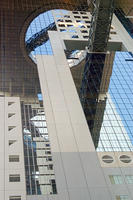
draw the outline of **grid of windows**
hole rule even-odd
[[[100,139],[97,151],[133,151],[132,144],[132,134],[130,130],[132,126],[132,113],[127,113],[127,107],[133,107],[126,102],[130,99],[131,90],[128,86],[126,78],[131,74],[129,64],[125,58],[129,58],[131,56],[127,53],[118,53],[117,51],[116,55],[112,74],[108,93],[106,95],[107,100],[106,101],[106,108],[105,108],[103,120],[100,132]],[[78,32],[72,28],[76,27],[72,22],[72,17],[81,19],[75,19],[77,24],[79,23],[80,28],[86,28],[80,30],[81,33],[88,34],[85,23],[90,23],[90,21],[83,21],[88,17],[86,12],[82,13],[75,11],[72,16],[70,11],[60,10],[53,10],[55,11],[50,11],[40,15],[36,18],[35,23],[42,23],[45,17],[47,22],[45,27],[54,21],[52,14],[54,13],[54,16],[59,27],[61,32],[65,32],[68,30],[67,27],[71,27],[70,28],[69,32]],[[33,29],[33,33],[29,34],[30,36],[35,33],[41,30],[43,27],[40,25],[38,30],[35,30],[32,26],[33,21],[28,29]],[[73,34],[71,38],[79,38],[78,34]],[[50,53],[44,53],[39,50],[41,54],[45,54],[50,55]],[[83,35],[84,38],[88,38],[88,35]],[[129,66],[125,69],[124,65],[128,65]],[[122,75],[124,70],[125,76]],[[47,43],[45,43],[45,47],[47,47]],[[41,50],[41,46],[37,48]],[[36,48],[36,53],[39,53]],[[124,80],[127,83],[123,84]]]
[[[48,26],[54,22],[54,19],[51,11],[47,11],[47,12],[41,14],[34,19],[31,23],[27,31],[25,41],[27,41],[34,35],[39,33],[44,29],[48,27]],[[49,39],[47,39],[47,41],[43,43],[42,44],[41,46],[37,47],[36,47],[35,51],[31,52],[31,54],[40,54],[51,55],[53,54],[51,44]]]
[[[98,147],[96,151],[133,151],[133,140],[132,129],[133,125],[132,118],[133,111],[132,98],[133,100],[132,90],[133,82],[131,77],[132,71],[131,62],[130,64],[131,55],[127,52],[117,52],[115,58],[113,69],[112,73],[108,92],[106,95],[106,106],[104,112],[103,120],[102,125],[100,123],[100,138]],[[44,28],[45,27],[54,22],[53,13],[55,18],[57,18],[57,22],[59,27],[65,27],[64,29],[59,28],[62,33],[67,31],[66,26],[70,26],[70,31],[72,32],[76,31],[72,27],[74,23],[70,23],[71,17],[69,11],[61,10],[54,10],[53,12],[49,11],[38,16],[31,24],[28,29],[26,39],[27,39]],[[36,48],[35,52],[38,54],[45,54],[50,55],[51,53],[45,49],[48,47],[49,39],[45,44],[41,46]],[[76,11],[72,14],[76,17],[80,16],[80,18],[86,17],[88,16],[82,16],[80,12]],[[76,21],[76,23],[80,23],[80,26],[82,26],[86,23],[81,19]],[[71,38],[79,38],[78,34],[73,34]],[[81,32],[86,34],[86,29],[81,30]],[[88,38],[88,36],[84,34],[83,38]],[[65,20],[69,15],[69,19]],[[42,22],[46,20],[45,24]],[[100,116],[100,111],[99,114]]]
[[[22,121],[23,125],[24,145],[25,164],[26,172],[26,180],[27,194],[41,194],[43,190],[45,194],[56,193],[56,189],[55,178],[53,171],[52,156],[48,155],[46,157],[40,152],[45,152],[46,149],[50,149],[50,145],[48,139],[48,134],[46,126],[43,122],[45,117],[43,113],[39,116],[38,110],[41,110],[42,103],[38,109],[38,102],[37,95],[41,93],[41,92],[37,68],[35,65],[31,66],[24,58],[21,51],[20,46],[20,33],[22,25],[28,16],[35,11],[38,7],[42,3],[28,4],[16,1],[12,4],[11,2],[12,9],[11,7],[11,12],[7,9],[2,10],[1,20],[1,24],[3,25],[1,33],[1,40],[5,41],[1,51],[1,66],[0,70],[1,82],[0,87],[1,91],[0,92],[2,96],[20,97],[22,104]],[[48,24],[54,22],[50,12],[46,12],[43,14],[39,15],[39,17],[34,20],[31,25],[28,29],[26,37],[26,42],[32,36],[48,26]],[[49,39],[46,43],[41,46],[36,48],[34,54],[43,54],[50,55],[53,53]],[[65,4],[61,1],[57,1],[58,5],[55,6],[56,1],[52,1],[50,6],[44,10],[48,10],[51,6],[56,7],[63,6],[69,9],[69,5]],[[20,176],[16,174],[11,174],[9,177],[10,181],[20,181]],[[9,197],[10,200],[20,200],[22,196],[13,196],[15,195]],[[12,145],[17,141],[13,140],[8,140],[9,148],[12,148]],[[9,162],[15,162],[19,159],[14,157],[9,157]],[[84,3],[81,8],[84,10],[88,9],[88,5]],[[79,8],[80,1],[75,1],[73,4]],[[11,130],[16,127],[8,127],[11,135]],[[64,18],[68,19],[69,17],[66,12]],[[49,170],[48,177],[46,173],[45,168]],[[7,1],[1,4],[3,5],[7,5]],[[40,184],[45,181],[49,184]],[[17,12],[13,12],[14,9]],[[21,23],[19,25],[19,19]],[[14,102],[10,102],[10,106],[11,104]],[[43,160],[45,162],[42,164]],[[22,12],[19,11],[22,9]],[[9,31],[11,27],[11,31]]]
[[[89,37],[88,26],[87,26],[90,21],[91,20],[86,21],[86,19],[91,19],[91,17],[90,13],[86,12],[75,11],[73,12],[69,11],[65,11],[67,12],[67,16],[69,16],[69,20],[65,20],[66,16],[61,10],[58,10],[58,16],[54,10],[53,13],[56,23],[58,31],[62,32],[66,32],[68,33],[67,37],[75,39],[79,38],[86,39]],[[64,31],[61,30],[60,27],[64,27]],[[71,34],[73,33],[78,33],[75,35]]]
[[[22,114],[23,130],[24,138],[24,151],[25,165],[26,177],[27,193],[28,195],[43,194],[43,195],[48,194],[57,194],[55,178],[52,159],[51,150],[48,133],[47,127],[46,120],[43,107],[42,108],[38,101],[38,103],[23,103],[21,104]]]
[[[112,75],[111,75],[108,93],[106,95],[106,104],[105,106],[103,118],[100,131],[100,138],[98,146],[97,151],[133,151],[133,96],[133,78],[132,80],[133,72],[133,66],[131,61],[127,61],[127,60],[131,60],[132,56],[133,55],[127,52],[116,52],[116,54],[112,71]]]
[[[123,177],[120,175],[109,175],[109,177],[111,184],[123,184],[124,182]],[[126,181],[127,184],[133,184],[133,175],[125,175],[124,177]]]

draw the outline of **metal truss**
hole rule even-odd
[[[104,66],[106,56],[107,46],[110,30],[112,18],[114,10],[114,0],[94,0],[92,1],[94,9],[93,11],[89,36],[88,52],[87,54],[83,77],[82,82],[80,93],[80,98],[81,102],[87,121],[89,127],[91,132],[95,147],[97,147],[99,138],[99,134],[94,135],[93,129],[95,122],[96,114],[99,103],[98,97],[100,92],[100,88],[101,82]]]
[[[111,23],[114,10],[114,0],[94,0],[92,1],[94,9],[92,13],[92,17],[90,30],[89,39],[89,45],[88,47],[90,52],[105,52],[106,50],[108,40],[109,36]]]
[[[26,42],[26,49],[28,54],[30,54],[30,52],[35,50],[35,47],[36,49],[39,45],[40,46],[48,41],[49,37],[48,35],[48,31],[52,30],[56,30],[56,26],[55,22],[51,23],[50,25],[43,29],[39,32],[31,36]]]
[[[82,83],[80,94],[80,97],[81,101],[84,111],[90,130],[92,130],[94,125],[94,121],[96,113],[98,103],[98,99],[100,88],[102,76],[104,65],[106,54],[107,46],[110,30],[112,18],[114,10],[114,0],[92,0],[91,2],[94,8],[92,13],[92,17],[90,31],[89,35],[88,52],[87,54]],[[56,30],[56,26],[54,22],[47,27],[43,29],[39,32],[35,34],[29,39],[26,42],[26,47],[28,54],[32,51],[37,47],[47,42],[49,38],[48,35],[48,31],[51,30]],[[97,137],[96,135],[92,135],[92,137],[94,141],[95,146],[97,147],[99,135],[97,133]],[[67,59],[71,58],[73,51],[71,52],[66,52]]]

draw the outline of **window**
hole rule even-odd
[[[74,18],[82,18],[79,16],[74,16]]]
[[[65,20],[65,22],[72,22],[72,20]]]
[[[85,21],[85,23],[91,23],[91,21],[87,21],[89,20]]]
[[[20,182],[20,175],[18,174],[13,174],[9,175],[9,182]]]
[[[70,16],[69,15],[65,15],[64,18],[70,18]]]
[[[64,29],[60,29],[60,32],[66,32],[68,30]]]
[[[9,119],[11,117],[16,114],[14,113],[9,113],[8,116]]]
[[[67,27],[74,27],[74,25],[72,24],[67,24]]]
[[[90,37],[86,35],[83,36],[84,39],[88,39]]]
[[[50,156],[45,159],[48,161],[52,161],[52,157]]]
[[[63,24],[58,24],[59,27],[65,27],[65,25]]]
[[[112,163],[113,161],[113,157],[108,155],[104,155],[102,158],[103,162],[108,163]]]
[[[81,30],[81,33],[88,33],[88,31],[86,30]]]
[[[53,165],[51,163],[49,166],[48,164],[48,169],[51,170],[53,170]]]
[[[79,28],[87,28],[83,25],[78,25]]]
[[[8,126],[8,131],[10,131],[16,127],[17,126]]]
[[[83,19],[88,19],[88,16],[82,16]]]
[[[78,12],[76,11],[71,12],[74,14],[78,14]]]
[[[128,156],[126,155],[122,155],[121,157],[120,155],[120,161],[124,163],[129,163],[133,160]]]
[[[116,34],[116,32],[114,31],[109,32],[112,34]]]
[[[76,20],[77,23],[81,23],[81,20]]]
[[[21,200],[21,196],[11,196],[10,195],[9,200]]]
[[[16,102],[8,102],[8,106],[9,106],[15,103]]]
[[[9,140],[9,146],[15,143],[17,141],[15,140]]]
[[[64,22],[64,20],[62,19],[57,19],[57,22]]]
[[[81,11],[80,14],[86,14],[86,12]]]
[[[9,155],[9,162],[19,162],[19,155]]]
[[[11,196],[10,195],[9,200],[21,200],[21,196]]]
[[[113,184],[123,184],[123,180],[121,175],[109,175],[109,177],[112,185]]]
[[[45,151],[45,154],[51,154],[51,151]]]
[[[133,175],[126,175],[125,178],[126,178],[126,182],[129,184],[133,184]]]
[[[52,186],[53,194],[57,194],[56,183],[54,179],[51,179],[50,181]]]
[[[129,200],[128,196],[126,195],[118,195],[117,197],[116,195],[116,200]]]
[[[79,38],[78,35],[73,35],[72,38]]]

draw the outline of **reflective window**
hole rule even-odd
[[[129,199],[128,195],[117,195],[116,198],[116,200],[129,200]]]
[[[52,155],[49,138],[46,120],[43,107],[41,107],[41,100],[40,103],[22,103],[21,106],[22,112],[22,116],[24,140],[24,150],[25,166],[26,176],[27,194],[31,195],[39,195],[44,194],[42,195],[51,194],[56,194],[57,192],[56,188],[56,184],[53,166]]]
[[[41,14],[34,19],[31,23],[27,31],[25,40],[26,44],[27,53],[33,55],[37,54],[41,54],[52,55],[53,54],[51,44],[48,35],[48,31],[51,30],[56,30],[56,27],[53,16],[51,11],[47,11],[47,12]]]
[[[123,180],[121,175],[109,175],[110,180],[111,184],[123,184]]]
[[[133,184],[133,175],[126,175],[125,178],[127,183],[129,184]]]
[[[108,91],[105,96],[106,98],[99,102],[99,106],[97,106],[97,113],[101,112],[102,116],[102,121],[100,121],[100,117],[101,116],[97,117],[97,126],[95,129],[95,134],[100,134],[97,151],[133,151],[133,102],[132,104],[133,96],[133,78],[132,80],[133,72],[133,66],[131,62],[130,61],[126,61],[126,59],[131,59],[132,57],[131,53],[125,52],[116,52],[116,53],[113,66],[111,75],[110,77]],[[132,159],[129,160],[128,158],[129,163]]]

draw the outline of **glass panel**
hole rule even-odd
[[[126,182],[129,184],[133,184],[133,175],[126,175],[125,178],[126,178]]]
[[[116,195],[116,200],[129,200],[128,196],[126,195],[118,195],[117,197]]]
[[[123,184],[123,180],[121,175],[109,175],[109,177],[112,185],[113,184]]]

